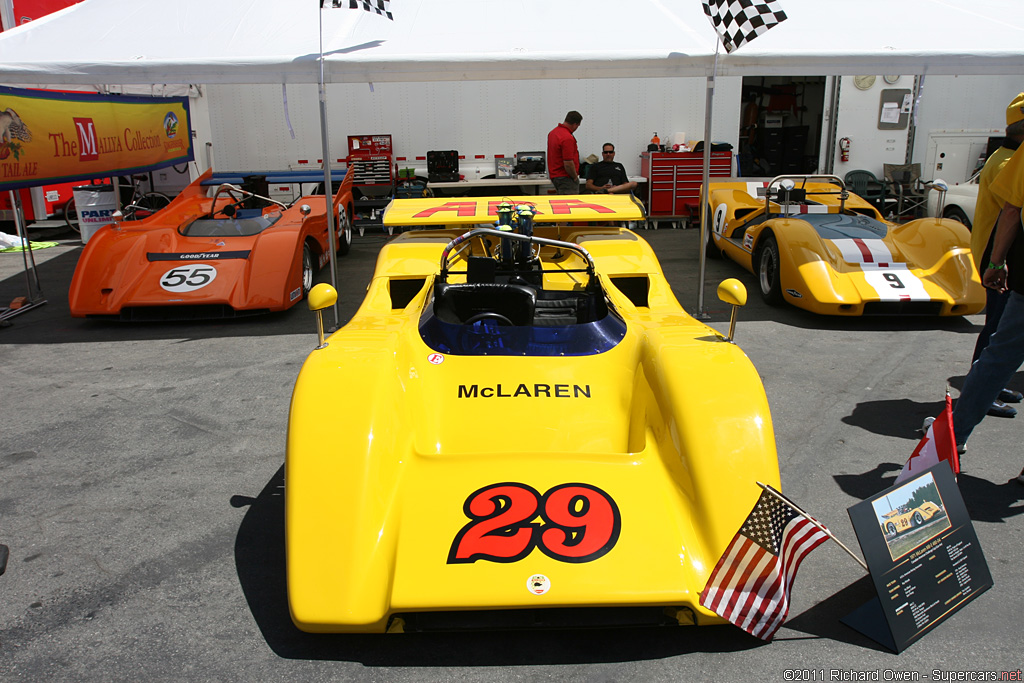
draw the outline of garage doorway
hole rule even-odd
[[[826,76],[772,76],[768,77],[744,77],[742,83],[738,162],[738,175],[745,177],[772,177],[777,175],[814,173],[819,171],[822,133],[825,105]]]

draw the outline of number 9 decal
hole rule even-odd
[[[194,291],[207,285],[217,277],[217,271],[213,266],[202,264],[192,264],[184,266],[180,266],[168,271],[160,278],[160,286],[167,291],[178,293]]]
[[[729,207],[723,203],[716,207],[713,224],[714,233],[721,235],[723,234],[726,227],[726,215]]]
[[[887,272],[883,274],[884,279],[889,283],[889,286],[895,289],[901,289],[905,288],[905,286],[896,273]]]
[[[536,546],[546,555],[558,561],[580,563],[596,560],[611,550],[617,542],[621,528],[621,516],[615,503],[609,495],[594,486],[580,483],[562,484],[551,489],[543,496],[530,486],[513,481],[485,486],[469,496],[462,507],[470,521],[455,537],[448,556],[448,564],[471,563],[480,560],[507,563],[519,561],[529,555]],[[535,522],[539,514],[543,524]]]

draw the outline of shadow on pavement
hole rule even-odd
[[[280,657],[290,659],[353,661],[368,666],[483,666],[597,663],[660,659],[693,652],[732,652],[753,649],[766,644],[732,626],[702,627],[622,628],[528,631],[475,631],[451,633],[412,633],[396,635],[336,635],[308,634],[296,629],[289,616],[285,580],[284,537],[284,469],[282,465],[256,498],[237,495],[231,498],[231,506],[248,508],[237,533],[235,547],[236,569],[245,598],[267,644]]]
[[[865,576],[795,617],[786,622],[785,628],[815,636],[881,652],[890,652],[889,650],[849,627],[841,623],[839,619],[851,613],[876,596],[876,592],[870,574]]]
[[[944,401],[920,402],[909,399],[892,399],[859,403],[855,406],[852,414],[841,419],[843,423],[860,428],[875,434],[915,441],[919,441],[922,435],[918,430],[921,426],[925,417],[936,416],[943,410]]]
[[[960,491],[972,521],[977,522],[1002,523],[1008,519],[1024,513],[1024,506],[1019,504],[1024,498],[1024,487],[1012,479],[1002,484],[996,484],[984,479],[972,476],[966,471],[962,471],[957,479]],[[864,500],[894,485],[895,479],[904,465],[893,463],[881,463],[873,469],[858,475],[832,475],[834,479],[844,493],[857,499]],[[965,463],[965,470],[969,467],[969,459]]]

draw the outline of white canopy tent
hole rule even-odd
[[[325,82],[349,82],[710,76],[717,39],[697,0],[589,0],[585,4],[563,0],[393,0],[394,22],[357,9],[324,11]],[[172,4],[156,0],[88,0],[0,35],[0,84],[263,83],[318,83],[318,0],[180,0]],[[1017,74],[1021,71],[1024,21],[1019,20],[1019,0],[1010,0],[782,0],[789,19],[731,55],[719,55],[717,75],[849,75],[867,73],[966,74]]]
[[[732,54],[717,54],[718,39],[698,0],[589,0],[585,4],[563,0],[393,0],[394,21],[360,10],[339,9],[321,12],[317,0],[181,0],[170,4],[157,0],[88,0],[0,35],[0,83],[40,85],[194,83],[324,83],[679,77],[707,77],[709,117],[714,76],[772,75],[937,74],[1015,75],[1021,73],[1024,23],[1018,19],[1020,0],[859,0],[781,0],[789,19]],[[321,37],[325,60],[322,77],[319,65]],[[703,314],[703,284],[697,311]]]

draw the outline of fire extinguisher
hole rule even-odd
[[[848,137],[844,137],[839,140],[839,146],[841,154],[840,159],[843,162],[848,162],[850,157],[850,151],[851,139]]]

